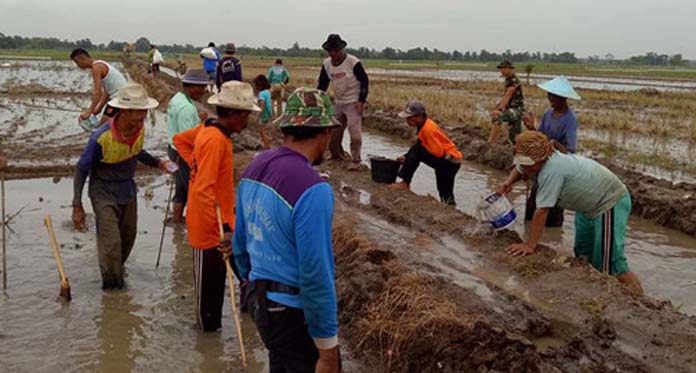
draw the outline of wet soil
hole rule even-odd
[[[614,164],[609,160],[605,159],[598,159],[618,175],[630,190],[633,201],[633,214],[667,227],[692,235],[696,235],[696,184],[682,183],[674,183],[629,170]],[[484,129],[461,126],[446,127],[447,132],[463,152],[466,160],[481,163],[500,170],[509,170],[512,165],[512,149],[510,145],[503,142],[491,145],[486,142],[487,134]],[[368,114],[365,119],[365,126],[387,134],[405,139],[411,139],[415,133],[403,121],[392,114],[381,111],[375,111]]]

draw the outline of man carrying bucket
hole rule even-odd
[[[617,176],[596,161],[581,156],[562,153],[560,144],[538,131],[528,131],[519,136],[516,143],[514,161],[515,166],[507,179],[498,189],[498,193],[505,194],[510,192],[514,183],[523,178],[537,178],[538,190],[536,201],[537,208],[534,214],[527,242],[512,245],[506,250],[510,255],[523,256],[533,253],[541,238],[550,209],[556,206],[576,212],[575,226],[576,234],[574,251],[577,257],[584,257],[599,271],[616,277],[620,281],[642,293],[641,283],[635,274],[630,271],[624,252],[624,238],[631,209],[631,197],[626,187]]]
[[[448,205],[456,205],[453,189],[456,175],[460,168],[462,158],[462,154],[441,128],[432,119],[428,118],[425,105],[419,101],[411,101],[406,106],[405,110],[398,115],[405,119],[408,125],[417,129],[418,137],[416,142],[412,145],[407,154],[403,157],[403,164],[398,175],[403,181],[392,185],[396,189],[409,189],[412,178],[421,162],[433,168],[436,176],[436,184],[441,201]]]
[[[285,113],[276,121],[284,135],[284,145],[262,153],[253,160],[244,172],[239,185],[233,251],[241,276],[250,282],[244,295],[250,313],[264,344],[269,351],[270,373],[307,372],[338,373],[339,367],[337,304],[332,243],[333,193],[330,185],[311,167],[320,163],[331,139],[331,130],[338,125],[333,123],[333,109],[328,95],[322,91],[301,87],[288,97]]]

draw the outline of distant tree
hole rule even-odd
[[[146,37],[141,37],[136,40],[135,44],[136,48],[136,52],[146,52],[149,50],[151,43]]]
[[[612,53],[607,53],[605,56],[605,60],[609,61],[611,61],[609,62],[614,61],[615,57]]]
[[[670,65],[674,67],[680,66],[684,63],[682,54],[677,54],[670,57]]]
[[[534,64],[527,64],[524,66],[524,70],[526,74],[527,85],[531,85],[531,81],[530,78],[535,66]]]

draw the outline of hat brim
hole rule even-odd
[[[569,99],[580,101],[582,98],[572,87],[566,88],[565,91],[546,85],[546,82],[541,84],[537,84],[537,87],[549,93],[562,97]]]
[[[239,103],[227,102],[221,101],[217,95],[213,95],[208,99],[207,103],[212,105],[219,106],[232,109],[248,111],[255,112],[262,112],[261,108],[257,105],[252,103],[250,104]]]
[[[159,102],[157,100],[148,97],[147,105],[140,106],[131,104],[127,104],[120,102],[118,96],[108,102],[109,106],[119,109],[128,110],[147,110],[155,108],[159,106]]]
[[[303,124],[297,125],[298,117],[302,117],[304,116],[292,115],[287,115],[287,114],[279,117],[272,122],[280,128],[289,127],[301,127],[324,128],[333,128],[340,127],[341,123],[333,116],[328,117],[329,122],[328,124],[314,123],[310,122]],[[311,116],[306,116],[303,118],[308,118]]]
[[[513,164],[517,166],[531,166],[535,164],[536,162],[530,157],[526,155],[522,154],[516,154],[513,158]]]
[[[508,68],[516,69],[514,65],[499,65],[498,64],[497,69]]]
[[[212,82],[210,81],[192,80],[183,79],[182,82],[182,83],[192,85],[199,85],[206,86],[210,84]]]
[[[402,111],[397,114],[398,117],[404,119],[409,118],[409,117],[417,115],[417,114],[410,113],[406,111]]]
[[[327,41],[322,44],[322,48],[326,51],[332,51],[344,49],[346,46],[347,48],[347,42],[343,41],[337,44],[332,44]]]

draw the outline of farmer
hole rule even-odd
[[[225,56],[217,63],[216,84],[219,92],[221,86],[226,82],[235,80],[236,81],[242,81],[242,66],[238,58],[233,55],[236,53],[236,47],[234,43],[228,43],[225,48]]]
[[[148,54],[148,58],[150,66],[150,69],[154,78],[157,78],[159,75],[161,62],[162,64],[164,60],[159,50],[153,45],[151,45]]]
[[[339,372],[337,304],[332,243],[333,193],[330,185],[321,178],[312,167],[321,163],[331,137],[330,131],[335,125],[332,121],[333,110],[328,95],[322,91],[302,87],[289,96],[284,115],[277,120],[284,136],[284,145],[262,153],[251,162],[242,175],[238,191],[233,251],[242,280],[248,281],[244,296],[245,302],[262,340],[269,352],[270,372]]]
[[[78,120],[85,124],[83,127],[86,130],[91,131],[115,116],[118,110],[108,104],[109,100],[113,100],[122,86],[126,84],[126,80],[122,74],[110,64],[104,61],[92,59],[88,52],[80,47],[72,51],[70,57],[80,69],[91,69],[94,86],[91,103],[88,109],[79,115]],[[98,115],[104,110],[101,120],[90,123],[86,120],[93,115]]]
[[[231,254],[231,246],[232,228],[235,222],[234,199],[234,177],[233,146],[230,136],[234,133],[240,133],[246,126],[251,112],[257,112],[261,109],[256,105],[252,87],[247,83],[232,81],[222,85],[220,92],[210,97],[208,103],[216,106],[217,118],[209,118],[202,124],[174,136],[174,143],[178,152],[191,167],[191,174],[188,199],[189,204],[186,221],[188,230],[189,242],[193,249],[193,264],[195,312],[199,328],[206,332],[211,332],[220,329],[226,277],[226,268],[224,260]],[[225,239],[221,242],[216,211],[219,207],[223,223]]]
[[[574,251],[576,256],[586,258],[593,267],[602,272],[616,277],[620,281],[642,293],[642,287],[636,275],[630,271],[624,252],[624,238],[631,208],[631,198],[627,189],[620,179],[605,167],[591,159],[576,155],[562,153],[560,144],[538,131],[527,131],[519,136],[515,146],[514,167],[505,183],[498,188],[498,193],[505,194],[510,192],[514,183],[523,178],[530,179],[536,177],[538,185],[536,200],[536,208],[527,242],[511,245],[506,251],[515,256],[532,254],[541,238],[549,211],[555,206],[576,212],[575,224],[576,234]]]
[[[202,52],[207,50],[213,53],[209,55],[200,54],[203,61],[203,70],[209,75],[210,83],[210,91],[213,92],[213,86],[216,81],[216,74],[218,61],[220,60],[220,53],[213,42],[208,43],[208,48],[205,48]]]
[[[411,101],[406,106],[405,110],[399,114],[399,118],[405,118],[408,125],[417,129],[417,141],[411,147],[406,155],[402,157],[403,163],[398,175],[403,181],[392,185],[396,189],[410,190],[411,179],[422,161],[435,170],[437,189],[442,202],[452,206],[456,205],[453,189],[456,175],[461,165],[462,154],[441,128],[432,119],[428,118],[425,105],[419,101]]]
[[[577,130],[578,126],[575,114],[568,106],[567,99],[582,100],[566,77],[560,76],[537,86],[547,92],[547,99],[552,107],[543,114],[539,128],[535,128],[536,119],[533,114],[527,113],[523,116],[524,123],[528,130],[537,130],[545,134],[549,139],[557,141],[570,153],[575,153],[577,145]],[[564,221],[563,208],[553,207],[549,212],[546,222],[546,227],[561,227]],[[538,186],[535,181],[527,200],[525,214],[525,219],[531,222],[535,209],[535,203]]]
[[[168,154],[170,159],[178,164],[179,168],[175,177],[175,194],[173,198],[174,205],[173,206],[172,223],[179,224],[183,222],[183,214],[187,201],[189,181],[190,169],[186,161],[179,156],[173,141],[174,136],[179,133],[197,126],[203,119],[207,117],[207,113],[203,112],[199,112],[194,103],[202,98],[209,83],[209,76],[202,70],[196,70],[192,69],[185,74],[182,80],[183,87],[181,91],[174,95],[169,102],[167,109],[167,123],[169,135],[169,141]]]
[[[138,161],[166,172],[169,161],[160,161],[143,149],[145,133],[143,125],[149,109],[156,107],[159,102],[148,97],[144,88],[137,84],[129,83],[121,87],[116,97],[108,103],[119,111],[109,122],[93,132],[77,164],[74,179],[74,192],[72,218],[76,230],[85,230],[85,214],[82,203],[82,191],[88,175],[90,179],[88,192],[96,219],[98,255],[103,284],[103,289],[120,289],[124,287],[124,265],[132,249],[137,233],[137,189],[133,179]]]
[[[363,114],[368,92],[369,79],[358,57],[344,53],[344,49],[348,44],[337,34],[330,34],[321,47],[330,55],[323,63],[319,78],[318,90],[326,91],[331,83],[333,83],[335,106],[335,117],[342,125],[332,130],[330,149],[332,159],[339,160],[346,158],[342,143],[344,133],[347,127],[350,137],[350,146],[352,162],[348,170],[356,170],[360,169],[362,137],[361,131]]]
[[[502,123],[507,123],[510,142],[514,144],[516,136],[520,134],[522,130],[522,117],[525,110],[524,98],[521,81],[516,77],[514,64],[507,60],[503,60],[497,67],[501,74],[505,79],[505,94],[496,107],[491,113],[492,125],[488,141],[491,144],[495,143],[502,131]]]
[[[283,61],[280,59],[276,59],[274,65],[270,67],[267,74],[267,78],[271,84],[271,88],[270,92],[274,109],[274,117],[282,116],[282,104],[284,100],[285,86],[289,82],[290,78],[287,68],[283,65]]]

